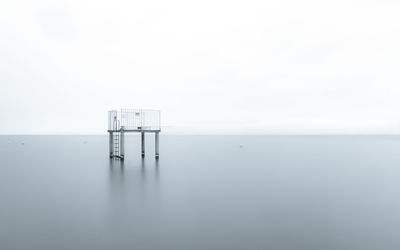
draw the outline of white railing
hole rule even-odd
[[[120,111],[114,110],[108,112],[108,130],[119,130],[123,126],[125,130],[161,130],[160,123],[160,110],[136,109],[121,109]]]

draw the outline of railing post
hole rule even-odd
[[[155,158],[158,159],[159,157],[159,132],[155,132]]]
[[[143,132],[141,132],[141,154],[142,158],[145,157],[145,133]]]

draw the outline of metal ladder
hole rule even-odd
[[[120,148],[119,150],[120,145],[120,141],[119,136],[120,138],[119,132],[116,132],[114,136],[113,149],[114,152],[112,153],[116,156],[120,156]]]
[[[115,132],[114,134],[113,149],[113,155],[119,157],[120,155],[120,134],[119,132]],[[119,120],[115,119],[114,120],[114,130],[117,130],[119,127]]]

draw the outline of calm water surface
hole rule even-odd
[[[147,155],[143,161],[140,156],[140,142],[138,136],[127,136],[125,163],[108,159],[108,136],[0,136],[0,249],[117,249],[264,249],[369,250],[400,249],[400,137],[396,136],[171,136],[161,135],[160,159],[155,161],[153,138],[149,135],[147,139]]]

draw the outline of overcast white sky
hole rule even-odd
[[[107,128],[107,110],[117,108],[152,108],[161,110],[163,123],[166,132],[203,133],[400,133],[400,1],[373,0],[297,1],[250,1],[215,0],[191,1],[108,1],[62,0],[34,1],[0,0],[0,134],[105,133]]]

